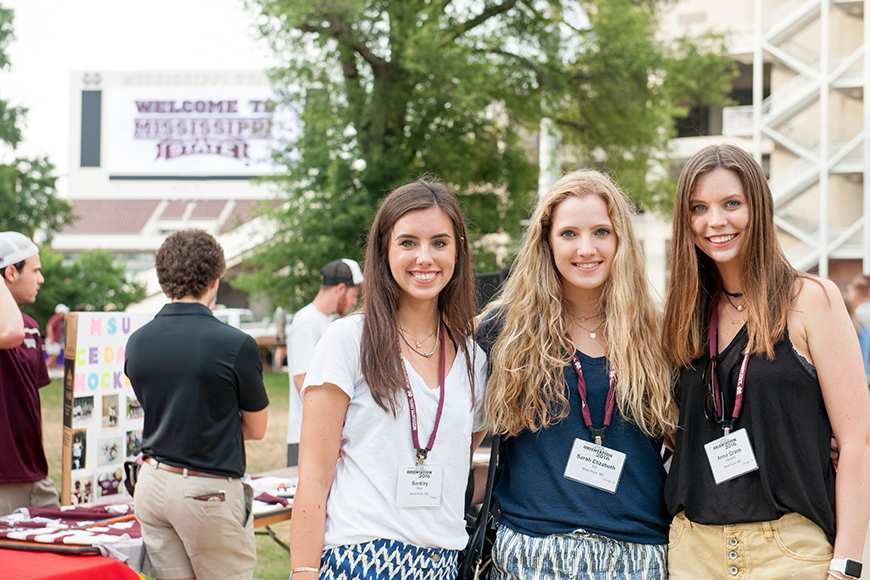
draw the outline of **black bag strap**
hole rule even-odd
[[[492,503],[492,494],[494,486],[497,467],[500,443],[500,435],[495,435],[492,442],[484,501],[479,516],[483,521],[482,526],[475,527],[484,531],[476,537],[477,544],[474,551],[478,556],[482,553],[485,537],[485,532]],[[475,565],[480,564],[479,560]]]

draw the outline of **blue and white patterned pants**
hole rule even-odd
[[[623,542],[579,530],[570,534],[557,534],[541,537],[533,537],[516,532],[503,525],[499,527],[493,551],[493,565],[492,580],[668,580],[667,544],[643,544]]]
[[[454,580],[457,575],[457,563],[458,551],[438,548],[422,548],[394,540],[378,539],[369,542],[337,547],[324,550],[320,566],[319,580]]]

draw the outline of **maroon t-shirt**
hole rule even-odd
[[[42,442],[41,411],[38,389],[50,383],[38,326],[35,320],[22,313],[25,327],[25,341],[16,348],[0,350],[0,443],[0,483],[21,483],[37,481],[47,477],[48,469]]]
[[[62,343],[61,336],[63,328],[63,319],[61,315],[56,313],[49,320],[47,324],[47,331],[46,338],[48,338],[48,331],[51,330],[51,334],[55,343]]]

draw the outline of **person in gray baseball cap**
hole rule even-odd
[[[24,313],[18,313],[23,322],[23,339],[15,346],[0,345],[0,441],[4,441],[0,448],[0,516],[8,514],[20,507],[59,507],[58,494],[54,484],[48,475],[48,468],[42,441],[42,423],[40,407],[39,389],[50,384],[38,325],[34,319]],[[34,303],[40,286],[44,282],[38,248],[29,238],[18,232],[1,232],[0,237],[0,275],[3,279],[3,285],[18,307]]]
[[[298,465],[298,448],[302,417],[302,401],[300,393],[314,348],[324,333],[334,314],[343,316],[355,306],[363,279],[362,271],[358,263],[351,259],[338,259],[328,263],[321,268],[321,285],[317,295],[312,302],[297,312],[294,316],[288,333],[287,342],[290,391],[290,403],[287,438],[288,450],[287,463],[288,467]]]

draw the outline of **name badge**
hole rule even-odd
[[[414,508],[440,508],[443,477],[443,466],[414,465],[412,466],[399,467],[397,495],[397,507],[401,509]]]
[[[704,445],[716,485],[758,469],[758,465],[746,429],[743,428],[729,434]]]
[[[626,457],[624,453],[576,438],[563,477],[615,494],[617,488]]]

